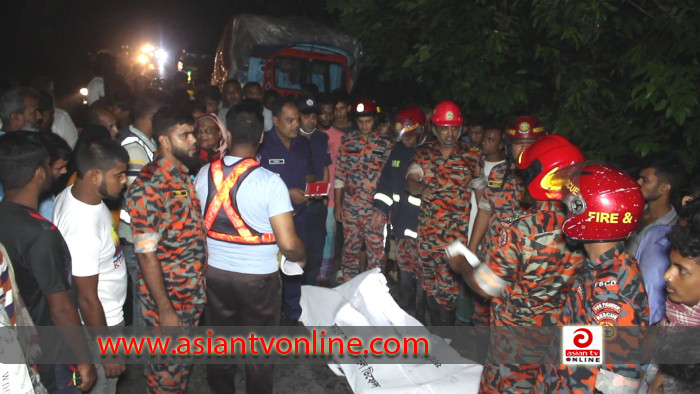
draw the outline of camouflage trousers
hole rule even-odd
[[[428,297],[436,301],[443,310],[450,311],[454,311],[456,307],[459,293],[459,280],[462,280],[451,269],[445,258],[443,248],[448,244],[434,245],[425,242],[421,242],[419,246],[419,252],[421,260],[421,271],[422,285]]]
[[[418,243],[417,239],[405,237],[398,238],[396,260],[400,270],[410,272],[417,277],[420,277],[421,271],[420,256],[418,250]]]
[[[148,364],[146,378],[147,392],[155,394],[166,393],[184,393],[186,392],[192,365],[190,364]],[[183,324],[184,325],[193,327],[198,325],[204,309],[204,304],[180,309],[175,305],[176,310]],[[157,310],[151,310],[144,307],[143,312],[144,320],[147,326],[156,326],[159,319]]]
[[[369,212],[362,214],[358,212],[354,212],[346,208],[343,225],[344,242],[343,249],[341,266],[343,271],[343,280],[346,281],[356,276],[360,273],[360,258],[363,242],[366,248],[367,258],[367,265],[366,269],[371,269],[382,265],[385,257],[385,237],[382,231],[377,232],[370,230]]]

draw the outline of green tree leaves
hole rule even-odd
[[[339,15],[341,24],[365,44],[369,68],[379,81],[399,84],[403,81],[415,81],[422,89],[404,92],[401,102],[387,104],[432,104],[443,99],[453,99],[475,114],[492,116],[505,122],[526,112],[541,116],[549,129],[572,138],[592,157],[608,159],[630,151],[642,155],[662,150],[676,150],[690,168],[698,159],[700,105],[699,101],[700,3],[681,0],[637,0],[619,1],[597,0],[468,1],[462,0],[404,0],[396,1],[362,0],[354,1],[328,0],[329,10]]]

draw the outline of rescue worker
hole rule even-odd
[[[529,211],[511,223],[504,226],[498,240],[498,247],[490,252],[483,263],[462,244],[454,243],[447,248],[448,261],[453,270],[461,274],[469,286],[482,297],[491,300],[490,326],[553,326],[560,323],[565,294],[571,289],[576,271],[583,259],[581,252],[569,250],[561,228],[566,218],[563,204],[558,200],[561,196],[561,183],[553,182],[552,176],[556,170],[585,161],[582,152],[567,140],[559,135],[549,135],[541,138],[530,146],[518,157],[517,166],[522,172],[529,196],[537,201]],[[522,338],[518,341],[500,341],[498,336],[492,334],[488,360],[493,363],[484,366],[479,392],[495,393],[531,391],[540,372],[540,365],[520,362],[516,365],[503,363],[498,364],[499,360],[515,358],[525,360],[532,354],[537,354],[537,346],[544,352],[548,351],[550,339]]]
[[[374,196],[381,171],[393,147],[393,141],[375,130],[376,114],[381,110],[373,99],[362,99],[352,106],[358,130],[344,136],[338,158],[334,183],[335,199],[335,219],[343,224],[344,241],[341,266],[343,282],[360,273],[360,258],[363,242],[366,248],[368,270],[381,264],[384,259],[384,237],[381,230],[373,230],[370,226],[370,216]],[[386,226],[386,218],[380,227]]]
[[[564,325],[638,326],[648,326],[649,306],[641,272],[637,262],[626,249],[624,241],[636,230],[644,209],[645,201],[639,186],[633,178],[606,164],[583,163],[560,171],[555,175],[566,181],[561,197],[568,209],[566,221],[562,225],[563,233],[571,239],[582,242],[586,257],[572,287],[567,293],[560,323]],[[631,364],[605,364],[601,366],[570,365],[545,365],[543,376],[538,379],[538,392],[594,392],[613,393],[626,392],[639,386],[642,366]],[[639,337],[618,332],[615,345],[626,351],[640,348]]]
[[[380,231],[381,224],[390,214],[391,234],[397,243],[396,259],[399,269],[399,305],[406,310],[415,308],[415,316],[419,321],[424,322],[425,304],[425,293],[420,285],[420,258],[418,254],[417,225],[420,208],[420,199],[409,194],[405,188],[405,179],[408,168],[412,161],[417,146],[425,142],[427,131],[425,127],[426,118],[422,110],[416,106],[410,106],[403,109],[395,115],[394,126],[397,142],[382,171],[374,198],[371,222],[373,230]]]
[[[483,260],[497,248],[497,241],[503,227],[525,213],[526,208],[522,206],[522,200],[525,190],[525,186],[516,169],[516,162],[522,151],[538,139],[547,134],[545,127],[536,116],[527,115],[516,118],[506,129],[505,134],[507,161],[495,166],[488,175],[483,198],[478,202],[479,208],[469,242],[469,249]],[[476,296],[474,300],[474,313],[472,320],[475,325],[482,326],[489,324],[489,303],[486,299]]]
[[[418,222],[418,238],[421,267],[422,286],[426,292],[429,313],[432,325],[452,326],[455,321],[455,312],[459,288],[459,278],[450,268],[444,258],[443,251],[444,246],[456,240],[466,241],[469,213],[471,189],[476,189],[479,199],[484,190],[477,184],[484,181],[480,176],[478,163],[469,150],[459,139],[462,130],[463,118],[457,105],[450,101],[444,101],[436,105],[431,118],[433,132],[437,140],[426,144],[417,151],[413,161],[408,170],[405,186],[410,194],[420,197],[422,201]]]

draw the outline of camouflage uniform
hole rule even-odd
[[[563,312],[561,323],[565,325],[639,326],[647,326],[649,319],[649,309],[647,297],[643,285],[643,278],[638,264],[625,249],[624,242],[620,243],[594,261],[586,259],[567,297]],[[612,388],[626,381],[639,379],[641,375],[640,365],[626,364],[606,364],[599,368],[575,365],[545,365],[543,375],[538,378],[538,392],[575,393],[589,393],[597,390],[605,392],[604,387]],[[618,352],[641,348],[637,337],[618,335],[614,342],[606,345],[608,349],[615,345]],[[611,371],[625,378],[611,374],[600,374],[600,370]],[[625,344],[619,345],[622,340]]]
[[[498,246],[498,239],[504,226],[510,223],[525,213],[521,205],[521,201],[524,194],[524,185],[522,180],[515,172],[515,164],[507,161],[493,167],[488,177],[483,197],[479,202],[479,209],[491,211],[492,215],[489,221],[488,227],[481,244],[480,259],[485,260]],[[472,320],[476,326],[489,326],[490,314],[490,301],[477,296],[474,300],[475,304],[474,313]]]
[[[196,197],[194,187],[184,166],[177,167],[162,156],[156,156],[154,162],[146,165],[126,192],[126,204],[131,221],[136,253],[155,252],[162,269],[165,288],[174,309],[185,326],[197,326],[205,306],[205,277],[206,251],[205,231],[200,202]],[[186,391],[191,365],[177,364],[150,364],[146,380],[149,393],[177,393]],[[139,268],[139,296],[143,305],[142,312],[147,326],[159,326],[158,308],[150,293]]]
[[[484,264],[475,273],[480,287],[490,294],[500,294],[491,300],[491,326],[556,326],[560,320],[567,292],[571,289],[575,273],[583,259],[583,254],[568,249],[561,227],[565,219],[562,202],[538,201],[537,205],[525,215],[504,227],[498,240],[498,247],[490,253]],[[485,365],[479,392],[499,393],[508,392],[530,392],[541,370],[540,365],[523,364],[517,365]],[[527,351],[548,351],[549,343],[538,343],[534,337],[529,345],[527,340],[496,343],[498,339],[492,338],[489,358],[496,361],[517,355],[527,359]]]
[[[459,289],[459,276],[452,271],[444,258],[444,247],[455,240],[460,240],[465,244],[468,228],[471,190],[483,187],[483,180],[480,176],[480,168],[473,152],[461,143],[457,144],[447,159],[443,159],[436,140],[418,148],[408,174],[418,174],[426,185],[434,188],[436,197],[431,203],[422,202],[418,222],[418,240],[422,271],[422,285],[430,299],[436,301],[444,310],[451,311],[455,310]]]
[[[360,273],[360,255],[363,241],[366,245],[368,270],[377,266],[384,260],[384,235],[380,232],[374,232],[370,230],[370,214],[377,185],[382,169],[391,151],[393,144],[392,140],[386,136],[376,131],[372,131],[366,139],[358,130],[343,137],[336,168],[334,187],[343,189],[343,208],[344,220],[343,225],[344,243],[342,257],[343,279],[347,281]]]

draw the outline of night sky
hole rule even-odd
[[[18,83],[26,83],[33,75],[42,74],[54,78],[57,99],[70,94],[80,86],[86,84],[91,77],[89,54],[101,49],[113,49],[125,44],[141,46],[146,41],[160,44],[171,51],[183,49],[193,52],[212,55],[225,25],[235,14],[243,12],[281,16],[288,15],[300,15],[326,21],[325,0],[294,0],[290,1],[274,0],[252,0],[248,1],[222,0],[169,1],[165,0],[126,0],[112,1],[90,0],[23,0],[3,3],[3,15],[0,66],[2,88]]]

